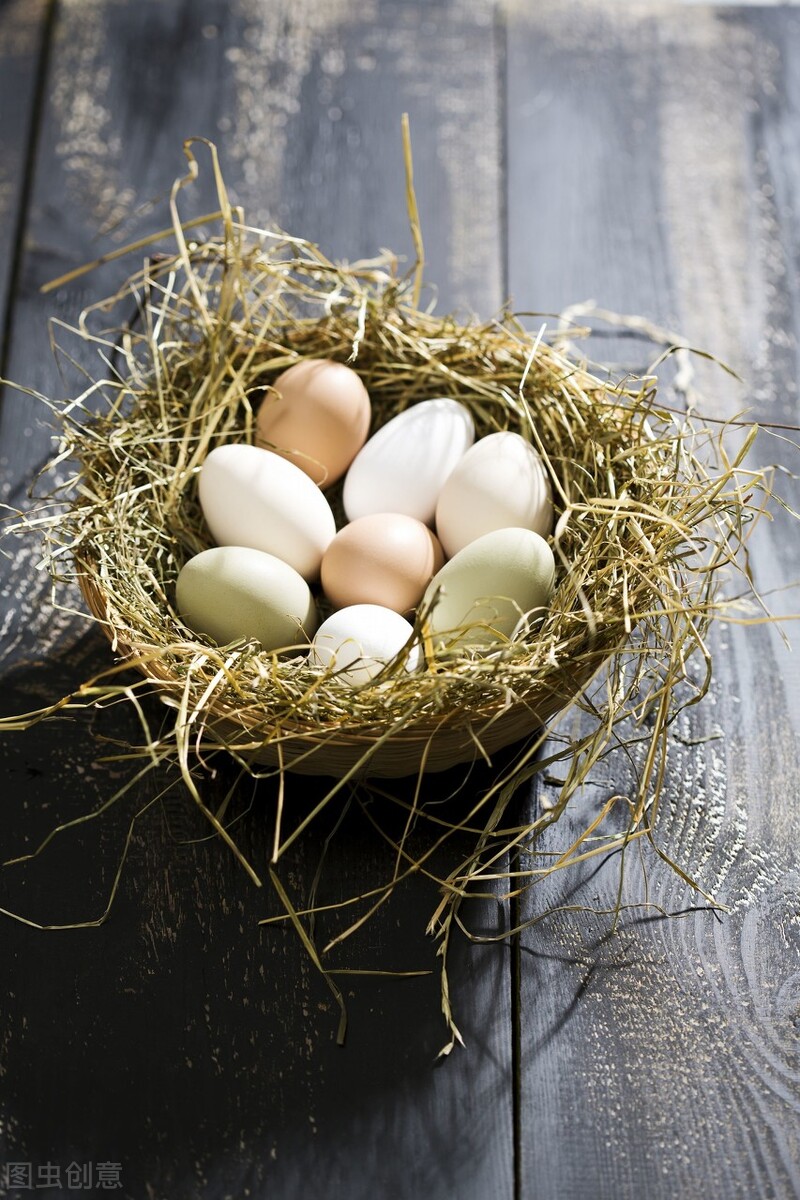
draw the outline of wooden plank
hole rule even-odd
[[[7,921],[0,930],[10,989],[2,998],[0,1162],[119,1162],[125,1194],[154,1196],[295,1195],[314,1187],[330,1196],[510,1197],[513,1191],[511,1055],[507,950],[456,948],[451,970],[455,1009],[470,1049],[431,1069],[446,1032],[438,1009],[438,978],[348,981],[351,1031],[344,1051],[334,1044],[338,1012],[292,931],[256,927],[277,905],[256,892],[224,847],[207,835],[177,785],[139,824],[110,921],[98,929],[43,934]],[[271,217],[338,254],[356,257],[388,244],[408,254],[399,117],[410,111],[423,220],[443,305],[470,302],[490,312],[501,303],[496,56],[493,27],[464,2],[421,7],[373,1],[354,13],[349,4],[207,0],[180,6],[145,0],[67,0],[59,6],[24,260],[15,302],[9,376],[49,394],[60,391],[43,324],[48,315],[68,319],[124,276],[118,264],[44,299],[37,289],[50,277],[155,223],[151,213],[102,241],[95,231],[166,189],[183,166],[180,140],[191,132],[220,139],[228,178],[255,220]],[[3,858],[33,846],[50,827],[99,803],[127,778],[124,764],[103,762],[109,739],[137,738],[135,722],[118,709],[72,724],[50,724],[0,742],[0,770],[13,784],[1,825]],[[52,615],[29,548],[0,564],[5,642],[4,708],[17,712],[63,693],[109,661],[105,641],[73,618]],[[37,862],[0,872],[0,904],[43,922],[77,920],[102,910],[131,814],[166,784],[150,777],[105,818],[66,836]],[[437,966],[423,926],[437,900],[429,889],[411,886],[340,961],[392,970]],[[332,846],[323,895],[334,900],[386,875],[387,862],[368,823],[355,814]],[[51,444],[29,399],[8,393],[0,423],[0,441],[18,498]],[[241,846],[264,870],[275,789],[268,782],[239,797]],[[334,819],[331,814],[313,829],[286,866],[285,879],[299,899],[308,886]],[[323,784],[302,781],[289,788],[290,810],[308,811]],[[453,776],[432,780],[430,794],[440,799],[456,782]],[[218,795],[234,782],[230,767],[219,765]],[[481,214],[481,237],[468,238],[472,214]],[[211,200],[201,185],[197,212]]]
[[[2,358],[8,296],[17,256],[16,240],[25,183],[33,113],[46,28],[48,8],[46,0],[14,0],[0,11],[0,362]]]
[[[707,702],[677,727],[658,835],[663,846],[732,912],[718,920],[705,910],[674,919],[625,917],[615,937],[608,918],[564,912],[525,933],[521,953],[521,1196],[532,1197],[789,1196],[800,1190],[797,1013],[800,954],[796,901],[796,847],[800,824],[798,793],[798,676],[774,629],[730,626],[713,636],[716,680]],[[800,159],[795,115],[800,85],[800,14],[790,10],[679,8],[667,4],[605,8],[546,4],[527,16],[517,13],[508,30],[509,286],[518,306],[554,309],[588,296],[613,309],[640,313],[678,330],[741,370],[746,387],[732,393],[716,375],[703,375],[704,411],[719,418],[749,404],[762,419],[798,423],[796,356],[800,314],[794,287]],[[617,863],[554,881],[527,899],[524,920],[564,902],[613,908],[618,877]],[[756,579],[765,591],[798,580],[797,527],[781,517],[752,541]],[[594,804],[629,784],[619,762],[555,829],[545,849],[567,846]],[[648,861],[650,897],[670,911],[686,909],[693,897],[669,869]],[[630,859],[623,897],[630,902],[643,899],[642,870]],[[765,439],[760,460],[796,464],[791,448]],[[771,597],[778,608],[797,611],[796,591]],[[553,797],[544,784],[530,800],[535,807]],[[785,480],[781,490],[797,506],[797,484]]]

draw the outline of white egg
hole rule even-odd
[[[478,538],[455,554],[431,580],[422,602],[425,607],[431,604],[438,591],[438,599],[430,612],[429,623],[437,648],[458,648],[465,645],[489,646],[511,638],[520,628],[527,632],[543,616],[553,592],[555,569],[553,553],[542,537],[534,531],[523,528],[507,528],[493,531]]]
[[[321,624],[312,642],[308,663],[327,668],[334,672],[337,679],[352,686],[363,686],[382,670],[407,644],[413,633],[412,625],[393,610],[372,604],[356,604],[337,610]],[[419,659],[419,649],[415,646],[410,650],[406,662],[406,668],[413,671]]]
[[[179,574],[176,586],[176,606],[179,616],[196,633],[210,637],[220,646],[241,638],[258,640],[265,649],[270,650],[307,644],[317,625],[316,607],[307,583],[293,568],[279,558],[255,549],[235,546],[212,547],[187,561]]]
[[[462,457],[443,486],[436,508],[436,530],[446,554],[450,558],[473,540],[491,531],[511,527],[528,528],[545,537],[552,533],[553,507],[550,483],[541,458],[529,442],[515,432],[505,431],[488,435],[475,443]]]
[[[434,398],[415,404],[386,423],[366,443],[353,460],[344,482],[343,503],[349,521],[373,513],[390,512],[404,514],[432,525],[438,496],[445,481],[474,440],[474,424],[470,413],[464,405],[450,398]]]
[[[329,504],[316,484],[294,464],[270,451],[243,443],[219,445],[208,454],[199,472],[199,500],[211,534],[218,545],[249,547],[277,556],[310,581],[318,575],[322,556],[335,535],[335,522]]]

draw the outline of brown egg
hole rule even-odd
[[[333,539],[323,557],[321,568],[321,578],[323,589],[333,604],[340,608],[362,603],[383,605],[401,614],[408,612],[419,602],[429,581],[444,563],[444,555],[439,541],[428,527],[414,518],[402,514],[380,513],[360,517],[342,528]]]
[[[280,454],[294,463],[322,487],[328,487],[342,476],[365,441],[369,430],[371,408],[368,393],[358,374],[344,364],[328,360],[305,359],[295,364],[280,375],[266,394],[257,414],[257,444]]]

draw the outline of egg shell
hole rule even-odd
[[[464,454],[442,488],[436,508],[436,530],[448,558],[452,557],[467,544],[486,533],[502,528],[515,527],[529,528],[544,537],[552,533],[553,511],[551,487],[544,465],[536,450],[520,435],[510,430],[482,437]]]
[[[409,612],[419,602],[429,581],[445,562],[440,543],[429,527],[414,518],[393,512],[363,516],[341,528],[321,559],[321,581],[323,589],[334,606],[341,607],[364,603],[382,605],[400,613]]]
[[[336,679],[353,687],[363,686],[382,670],[386,664],[397,655],[413,635],[412,625],[393,610],[373,604],[359,604],[340,609],[325,620],[320,626],[312,642],[308,663],[331,669]],[[414,670],[419,658],[419,649],[415,646],[409,652],[406,664],[407,670]]]
[[[317,626],[316,606],[307,583],[294,569],[277,557],[248,547],[226,546],[207,549],[186,562],[179,574],[176,586],[176,608],[183,621],[197,633],[211,638],[220,646],[241,638],[257,640],[268,651],[309,642]]]
[[[528,625],[532,625],[543,616],[553,592],[555,569],[553,553],[545,540],[534,531],[523,528],[505,528],[482,535],[461,550],[441,568],[426,589],[423,605],[429,605],[439,589],[439,598],[430,613],[430,627],[438,648],[456,648],[466,645],[490,645],[512,637],[524,614],[529,614]],[[459,636],[451,632],[468,625],[469,629]]]
[[[371,416],[370,400],[363,382],[356,372],[344,364],[330,360],[306,359],[295,364],[278,376],[258,409],[256,443],[287,458],[320,486],[328,487],[342,476],[367,438]]]
[[[335,534],[335,522],[329,504],[319,489],[304,472],[280,456],[258,447],[242,443],[220,445],[211,451],[201,467],[198,486],[200,503],[211,534],[217,544],[250,547],[276,556],[290,565],[308,581],[318,576],[322,556]]]
[[[397,512],[413,517],[426,524],[433,524],[437,500],[443,484],[474,439],[474,424],[469,410],[455,399],[433,398],[415,404],[390,420],[375,432],[356,456],[346,476],[343,491],[343,505],[349,520],[378,512]]]

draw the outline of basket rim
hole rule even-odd
[[[615,637],[606,645],[598,645],[592,658],[584,660],[584,669],[572,678],[570,686],[541,689],[538,698],[519,697],[512,703],[487,703],[483,710],[452,708],[439,713],[435,719],[425,714],[395,731],[388,740],[399,746],[418,749],[425,746],[438,734],[456,729],[469,731],[472,738],[476,727],[480,730],[505,717],[518,720],[524,713],[530,732],[542,726],[577,697],[628,636],[622,621]],[[135,644],[119,638],[120,631],[108,620],[104,594],[95,577],[81,571],[78,577],[80,589],[92,615],[115,650],[115,658],[122,666],[130,658],[133,667],[165,694],[180,694],[184,687],[179,678],[165,669],[160,658],[143,662]],[[340,728],[333,732],[317,733],[292,722],[282,722],[282,737],[305,747],[324,748],[332,744],[366,751],[376,739],[370,727],[355,729]],[[215,706],[212,700],[208,711],[222,718],[227,727],[237,726],[228,710]],[[238,724],[238,729],[245,736],[257,742],[259,729]],[[262,730],[265,738],[275,730],[274,726],[265,725]]]

